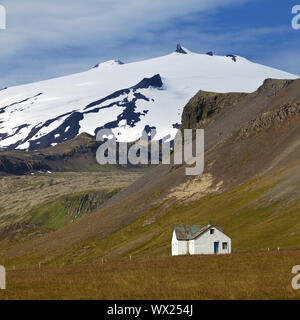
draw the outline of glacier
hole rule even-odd
[[[94,135],[102,128],[110,128],[119,142],[131,142],[139,139],[143,130],[156,129],[156,134],[154,139],[173,138],[180,126],[182,111],[187,102],[200,90],[224,93],[229,92],[254,92],[267,78],[286,79],[295,79],[299,76],[252,62],[237,55],[219,56],[211,53],[203,54],[192,52],[178,45],[176,51],[164,56],[136,62],[124,63],[119,60],[110,60],[99,64],[87,71],[58,78],[7,88],[0,91],[0,150],[36,150],[52,146],[75,137],[83,132]]]

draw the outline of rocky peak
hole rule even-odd
[[[177,44],[177,46],[175,52],[183,54],[187,54],[187,52],[182,48],[181,44]]]

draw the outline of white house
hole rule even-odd
[[[173,230],[172,243],[172,256],[182,255],[213,254],[231,254],[231,239],[223,232],[221,227],[217,227],[210,224],[206,226],[175,226]]]

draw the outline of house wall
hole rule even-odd
[[[190,240],[189,243],[189,252],[191,255],[195,254],[195,240]]]
[[[184,255],[188,254],[189,246],[189,241],[187,241],[177,240],[176,233],[175,235],[175,231],[173,231],[172,242],[172,256],[183,255]]]
[[[214,228],[212,228],[208,230],[196,239],[192,240],[194,243],[190,245],[190,253],[193,254],[214,254],[214,242],[219,242],[219,254],[226,254],[231,253],[231,239],[222,232],[217,229],[213,227]],[[223,249],[222,246],[223,242],[227,242],[227,249]],[[214,234],[210,234],[211,229],[214,229]]]

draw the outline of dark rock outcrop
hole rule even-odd
[[[300,98],[297,103],[289,104],[284,105],[273,109],[262,114],[258,116],[254,119],[250,121],[245,125],[241,128],[237,134],[237,140],[240,138],[246,138],[255,133],[257,133],[264,129],[270,128],[276,124],[278,124],[290,117],[295,117],[300,115]]]
[[[175,52],[183,54],[187,54],[187,53],[181,46],[181,44],[177,44],[177,46]]]
[[[159,74],[157,74],[150,78],[145,78],[136,85],[131,88],[132,89],[135,91],[135,90],[140,89],[146,89],[150,87],[161,88],[163,85],[163,83]]]
[[[42,161],[38,160],[34,160],[30,159],[31,160],[22,159],[12,156],[1,156],[0,154],[0,172],[4,172],[10,174],[15,174],[17,175],[29,173],[35,171],[45,171],[50,170],[50,168],[47,164]]]
[[[232,54],[229,54],[225,56],[228,57],[230,57],[235,63],[237,60],[237,56]]]
[[[227,106],[231,106],[236,104],[244,98],[248,94],[242,93],[226,93],[224,94],[208,92],[203,91],[199,91],[188,103],[185,107],[182,116],[182,128],[195,128],[199,125],[203,124],[209,120],[213,114],[218,113],[219,111]]]

